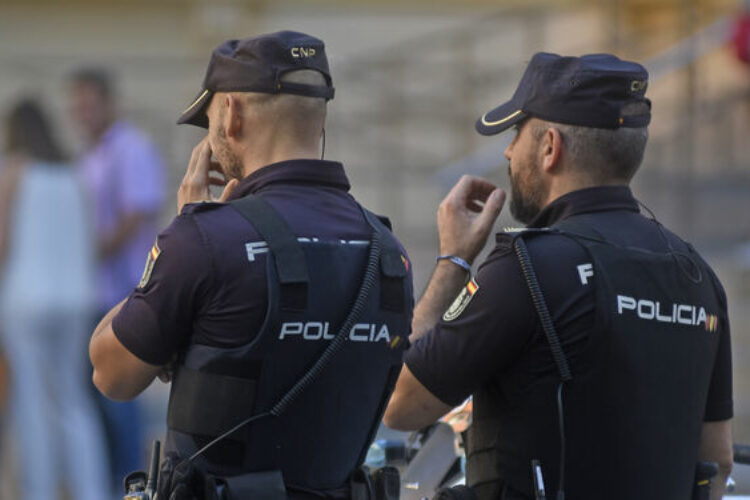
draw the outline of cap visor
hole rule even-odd
[[[475,128],[481,134],[487,136],[497,134],[504,131],[525,119],[528,115],[520,109],[518,105],[512,101],[510,101],[486,113],[476,121]]]
[[[204,89],[182,113],[177,121],[177,124],[189,124],[204,128],[208,128],[208,119],[206,114],[206,110],[213,94],[210,90]]]

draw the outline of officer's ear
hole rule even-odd
[[[226,136],[235,139],[241,137],[243,126],[243,115],[244,111],[243,100],[237,96],[230,93],[225,94],[225,102],[226,110],[224,123],[222,125],[226,131]]]
[[[550,173],[557,169],[561,163],[563,148],[563,139],[559,129],[552,127],[548,127],[544,133],[540,141],[539,150],[541,158],[541,165],[545,172]]]

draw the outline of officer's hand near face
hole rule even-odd
[[[484,246],[495,221],[501,210],[506,197],[505,191],[486,180],[476,177],[464,175],[448,194],[439,206],[437,219],[440,243],[440,255],[451,255],[459,257],[471,263]]]
[[[483,248],[506,199],[506,193],[488,181],[473,176],[463,176],[441,203],[438,210],[438,227],[440,242],[440,256],[458,256],[470,264]],[[452,408],[433,394],[416,378],[407,365],[404,365],[383,418],[384,423],[389,427],[404,430],[415,430],[430,424]],[[410,340],[414,342],[433,328],[458,292],[467,283],[469,272],[451,260],[441,259],[436,267],[422,296],[414,311]]]
[[[222,169],[219,163],[211,160],[212,151],[208,142],[208,137],[204,137],[193,150],[189,164],[178,191],[177,202],[178,214],[185,204],[207,201],[220,202],[225,202],[239,181],[235,178],[227,182]],[[211,185],[225,186],[218,200],[212,196],[209,189]],[[211,176],[212,171],[218,173],[221,177]]]
[[[506,193],[488,181],[480,178],[464,175],[439,205],[437,217],[440,244],[439,255],[460,257],[470,265],[484,246],[495,221],[505,203]],[[421,299],[415,308],[410,339],[415,340],[432,328],[467,280],[467,271],[451,260],[440,260]]]

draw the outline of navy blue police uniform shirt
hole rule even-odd
[[[158,237],[149,257],[149,263],[139,286],[133,291],[112,323],[114,334],[127,349],[143,361],[155,365],[165,365],[190,343],[219,347],[234,347],[251,341],[262,326],[267,306],[266,263],[267,249],[254,227],[231,206],[211,203],[189,204]],[[263,167],[242,180],[232,194],[231,200],[253,194],[261,197],[278,211],[298,237],[338,242],[342,244],[366,244],[370,240],[371,230],[355,200],[348,192],[350,186],[342,165],[336,162],[317,160],[291,160]]]
[[[446,404],[456,406],[481,387],[488,387],[504,401],[521,395],[540,378],[556,376],[557,371],[510,239],[505,235],[498,235],[496,246],[468,285],[462,306],[448,311],[433,329],[415,342],[405,354],[405,363],[418,380],[433,394]],[[527,246],[565,352],[574,372],[583,370],[594,361],[583,357],[584,348],[593,328],[595,301],[593,287],[583,286],[577,266],[590,262],[581,246],[567,237],[551,234],[527,240]],[[569,193],[548,204],[529,227],[547,227],[572,216],[589,225],[612,243],[661,252],[668,250],[667,238],[675,250],[686,250],[684,242],[649,218],[642,216],[629,188],[623,186],[592,187]],[[733,412],[729,324],[720,325],[720,343],[715,363],[704,418],[705,422],[731,419]],[[711,275],[720,292],[722,305],[726,312],[726,298],[716,275]]]

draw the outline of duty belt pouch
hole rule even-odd
[[[350,479],[351,500],[399,500],[400,496],[400,478],[398,470],[394,467],[390,466],[385,466],[376,470],[372,474],[367,466],[361,466],[353,472]]]
[[[460,485],[450,488],[442,488],[438,490],[432,500],[479,500],[476,494],[471,487]]]
[[[376,470],[372,475],[372,480],[375,496],[375,500],[399,500],[400,496],[400,478],[398,470],[392,466],[385,466]]]
[[[695,475],[695,480],[691,500],[710,500],[711,496],[711,485],[713,478],[718,474],[718,465],[714,462],[698,462],[696,466]]]
[[[360,466],[352,472],[350,479],[351,499],[354,500],[375,500],[374,491],[368,466]]]
[[[287,494],[282,475],[280,470],[271,470],[244,474],[237,476],[223,477],[219,480],[224,483],[227,491],[226,500],[287,500]]]

